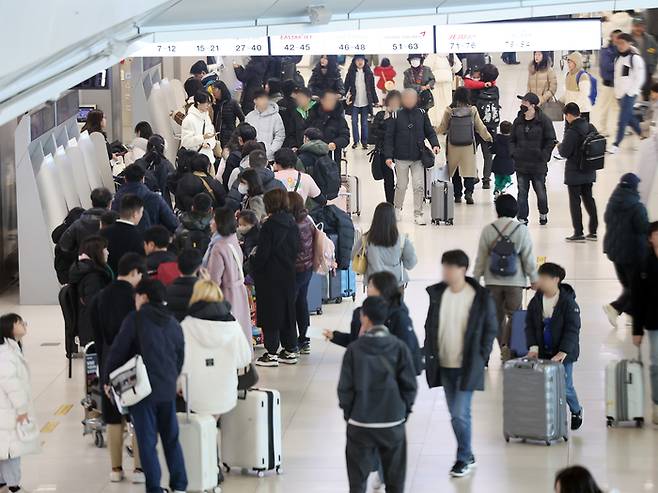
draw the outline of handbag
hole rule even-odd
[[[424,89],[419,94],[419,100],[418,107],[425,109],[429,109],[435,106],[435,102],[431,89]]]
[[[118,408],[126,408],[135,405],[151,394],[152,390],[148,374],[141,355],[137,354],[123,365],[111,372],[109,376],[110,380],[110,385],[117,399]],[[139,341],[139,313],[137,313],[135,319],[137,337]]]
[[[362,242],[361,246],[359,250],[355,255],[352,260],[352,269],[356,274],[363,275],[366,273],[368,264],[367,257],[367,236],[365,233],[362,238]]]
[[[39,429],[36,423],[33,419],[28,418],[28,420],[22,423],[17,423],[17,427],[16,430],[18,438],[21,442],[26,443],[33,442],[39,438]]]
[[[541,107],[542,112],[552,121],[563,121],[564,117],[564,113],[563,113],[565,105],[561,102],[553,98],[544,103]]]
[[[419,143],[419,145],[421,152],[420,160],[422,164],[425,169],[431,169],[435,164],[435,160],[436,156],[433,151],[433,150],[428,147],[423,143]]]
[[[254,364],[249,362],[249,365],[242,369],[238,370],[238,381],[237,390],[249,390],[257,384],[259,380],[259,375]]]
[[[378,181],[384,179],[383,173],[384,159],[381,152],[376,149],[372,149],[368,154],[371,165],[371,172],[374,180]]]

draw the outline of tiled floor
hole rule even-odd
[[[547,446],[517,443],[506,444],[502,436],[502,376],[496,356],[487,374],[486,391],[476,395],[473,407],[475,453],[478,458],[478,469],[470,478],[450,480],[447,473],[454,459],[455,444],[442,390],[429,391],[422,376],[419,380],[420,393],[408,426],[409,454],[407,490],[414,493],[437,492],[550,492],[555,471],[568,464],[583,464],[591,469],[602,484],[626,492],[653,491],[658,483],[658,432],[649,425],[644,429],[605,429],[603,371],[606,361],[635,354],[628,329],[620,320],[620,329],[612,331],[601,310],[601,304],[618,294],[618,286],[612,267],[601,252],[601,243],[566,245],[563,238],[571,233],[566,191],[562,184],[563,162],[553,161],[550,166],[548,185],[551,210],[548,227],[538,227],[536,212],[532,211],[530,228],[537,254],[564,265],[582,308],[581,358],[576,366],[575,383],[586,412],[584,426],[566,442]],[[81,437],[82,361],[75,361],[73,380],[67,380],[62,344],[63,325],[58,307],[16,306],[16,294],[0,299],[0,310],[18,310],[30,322],[30,333],[26,341],[26,353],[31,366],[38,419],[52,430],[43,434],[43,454],[24,459],[24,485],[29,491],[78,493],[133,492],[144,491],[128,483],[112,484],[108,483],[109,461],[107,450],[95,448],[90,437]],[[335,392],[343,349],[318,340],[313,342],[313,353],[296,366],[261,370],[261,385],[282,391],[283,417],[284,475],[262,478],[229,474],[224,486],[225,493],[335,493],[347,491],[344,457],[344,427]],[[417,227],[412,222],[409,199],[402,227],[416,245],[419,258],[406,296],[420,339],[427,305],[424,288],[438,279],[440,254],[446,249],[459,247],[474,255],[480,228],[494,217],[491,195],[477,188],[475,206],[457,205],[455,226]],[[594,189],[601,216],[607,199],[621,173],[635,169],[634,139],[628,140],[619,154],[610,158]],[[360,176],[363,183],[363,214],[356,221],[364,229],[376,204],[383,199],[382,186],[371,179],[363,151],[349,152],[350,172]],[[523,66],[500,68],[504,116],[511,119],[518,105],[515,94],[525,92],[525,70]],[[315,327],[347,330],[353,304],[346,300],[343,304],[325,307],[324,316],[311,318]],[[71,404],[71,411],[55,414],[62,405]],[[43,345],[54,341],[58,346]]]

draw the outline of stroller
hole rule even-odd
[[[84,349],[84,359],[85,397],[82,399],[81,404],[85,412],[85,417],[82,422],[83,426],[83,436],[90,434],[94,434],[94,443],[96,447],[100,448],[104,447],[105,443],[104,433],[106,428],[105,422],[102,417],[101,407],[102,403],[102,391],[100,381],[97,355],[95,345],[92,341]]]

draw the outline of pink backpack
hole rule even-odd
[[[319,226],[314,223],[315,227],[313,241],[313,264],[314,272],[323,275],[327,275],[336,268],[335,250],[335,246],[323,230],[323,226],[321,223]]]

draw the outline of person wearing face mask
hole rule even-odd
[[[419,99],[418,106],[424,110],[428,110],[434,106],[434,102],[431,90],[434,88],[435,78],[431,69],[423,64],[424,60],[424,56],[419,54],[410,54],[407,59],[411,67],[404,71],[404,88],[413,88],[419,95]]]
[[[266,216],[265,208],[263,200],[264,193],[261,179],[257,171],[251,168],[245,170],[240,174],[238,188],[238,192],[243,196],[241,210],[246,209],[254,211],[259,221],[262,221]]]
[[[152,191],[160,194],[169,207],[172,208],[171,193],[168,182],[168,177],[176,171],[172,163],[164,155],[166,148],[166,142],[162,136],[155,134],[148,139],[146,155],[134,162],[143,168],[145,172],[145,185]]]
[[[205,91],[198,91],[194,96],[194,105],[189,108],[187,115],[182,121],[181,130],[181,147],[190,150],[196,151],[207,156],[212,164],[215,160],[215,156],[213,151],[216,145],[215,130],[209,114],[210,104],[210,95]]]
[[[519,207],[518,218],[522,223],[528,224],[528,195],[531,182],[537,197],[540,225],[546,225],[548,221],[548,199],[546,189],[546,177],[548,170],[547,164],[551,157],[551,153],[556,143],[556,136],[552,121],[541,111],[539,97],[533,93],[528,93],[523,96],[516,96],[522,101],[519,112],[513,123],[510,138],[510,154],[515,163],[518,183],[518,201]]]
[[[238,226],[237,231],[238,237],[243,253],[244,258],[247,259],[252,254],[258,243],[260,228],[260,223],[255,213],[251,210],[246,209],[241,211],[238,216]]]
[[[331,91],[342,96],[345,94],[345,88],[340,74],[340,70],[337,63],[337,57],[334,55],[322,55],[319,61],[313,69],[311,77],[308,84],[308,88],[313,96],[320,97],[327,91]]]

